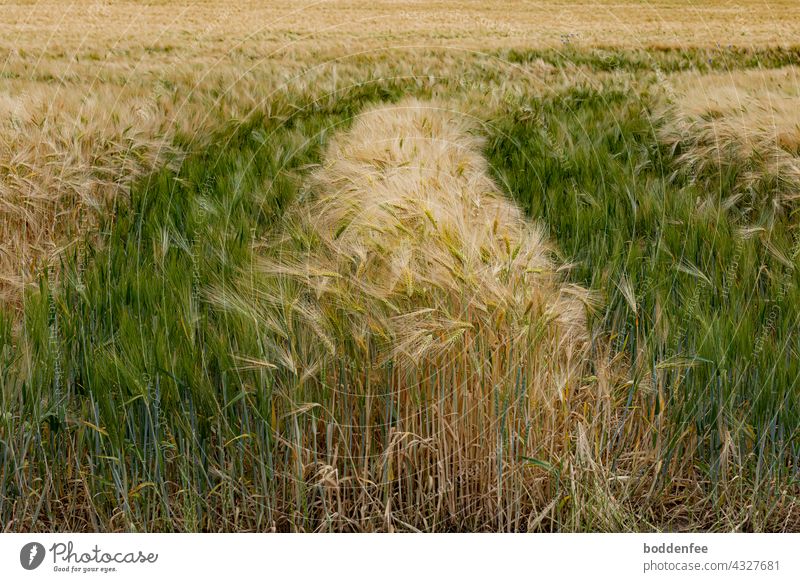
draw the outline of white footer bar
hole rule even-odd
[[[0,580],[99,580],[120,581],[165,580],[267,580],[362,581],[473,580],[489,581],[560,580],[769,580],[800,580],[800,534],[356,534],[1,534],[0,539]]]

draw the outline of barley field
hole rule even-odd
[[[800,41],[800,4],[787,0],[413,1],[152,0],[0,1],[0,532],[185,532],[459,532],[800,531]]]

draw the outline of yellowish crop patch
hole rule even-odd
[[[375,516],[385,516],[381,529],[457,527],[523,530],[534,527],[540,508],[555,503],[547,480],[541,479],[549,465],[572,466],[586,483],[605,480],[605,470],[589,443],[611,429],[614,402],[626,391],[619,367],[590,349],[586,313],[593,299],[586,289],[566,282],[567,270],[539,224],[531,224],[493,182],[481,152],[484,145],[475,122],[453,103],[405,100],[359,113],[350,131],[334,136],[321,165],[310,180],[311,193],[288,212],[281,230],[257,246],[255,268],[234,285],[213,292],[215,302],[263,325],[267,353],[276,354],[271,362],[245,359],[250,365],[290,379],[274,396],[283,416],[293,417],[299,428],[282,451],[316,473],[304,476],[308,485],[323,488],[325,502],[339,507],[335,528],[375,527]],[[316,452],[317,425],[330,427],[325,451]],[[356,483],[338,480],[354,462],[361,477]],[[621,522],[632,519],[626,509],[619,508]],[[592,381],[586,381],[590,368],[599,371]],[[640,450],[631,463],[653,452]],[[567,443],[579,438],[577,451]]]
[[[751,190],[764,181],[769,182],[766,191],[775,194],[766,202],[776,210],[789,206],[797,199],[800,185],[800,112],[797,107],[800,96],[800,68],[789,66],[775,69],[756,69],[703,74],[688,72],[677,75],[664,82],[673,103],[664,111],[664,125],[660,129],[662,139],[671,147],[680,151],[678,162],[691,172],[700,175],[710,168],[737,167],[741,169],[738,181],[742,189]]]

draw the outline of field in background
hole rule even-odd
[[[705,47],[713,59],[730,46],[753,48],[779,45],[798,35],[800,8],[790,1],[696,4],[661,0],[654,2],[552,2],[544,5],[514,1],[483,6],[474,2],[329,2],[288,4],[279,2],[105,2],[85,0],[76,2],[25,2],[1,4],[0,49],[3,55],[0,96],[0,234],[0,295],[6,302],[18,300],[23,286],[34,282],[37,274],[55,265],[63,250],[86,232],[96,230],[97,218],[134,179],[163,164],[179,161],[189,142],[207,136],[212,127],[269,106],[270,95],[294,87],[315,87],[322,93],[362,80],[367,68],[373,78],[415,75],[458,80],[464,62],[496,56],[503,62],[510,50],[550,47],[560,54],[584,47],[624,47],[628,49]],[[490,58],[489,67],[518,78],[518,67],[500,67]],[[566,71],[573,80],[579,73]]]
[[[663,2],[472,3],[468,2],[154,3],[101,2],[0,4],[0,461],[0,522],[5,530],[213,531],[286,530],[567,530],[800,530],[800,386],[796,209],[798,183],[797,74],[800,7],[795,2]],[[330,287],[331,272],[354,274],[329,257],[314,265],[320,280],[299,278],[288,262],[305,252],[342,251],[350,218],[339,223],[326,247],[318,230],[296,226],[298,209],[326,192],[315,170],[365,109],[406,102],[410,96],[454,113],[479,138],[494,182],[529,216],[533,238],[482,249],[476,260],[520,265],[517,254],[542,232],[550,263],[563,283],[586,291],[585,352],[576,374],[548,374],[544,352],[497,351],[520,340],[517,320],[533,325],[535,310],[499,310],[429,321],[419,315],[464,304],[463,291],[484,297],[462,264],[467,241],[445,228],[428,245],[441,244],[454,279],[427,288],[430,267],[405,268],[399,252],[388,271],[411,290],[401,300],[366,288]],[[403,209],[409,224],[441,224],[437,213]],[[377,156],[370,179],[389,180],[386,161]],[[432,338],[446,338],[454,352],[427,353]],[[428,358],[418,370],[402,361],[411,353]],[[530,284],[527,273],[503,272]],[[561,355],[558,335],[546,335]]]

